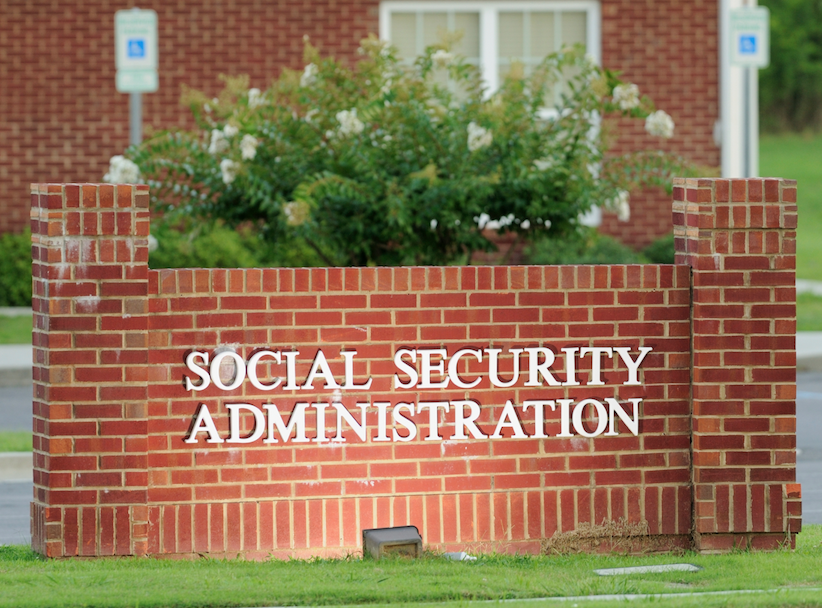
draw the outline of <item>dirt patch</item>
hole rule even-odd
[[[636,522],[629,522],[624,517],[616,521],[605,520],[600,524],[582,523],[576,530],[560,533],[556,533],[550,538],[542,541],[541,548],[543,554],[594,553],[612,552],[621,553],[640,553],[666,551],[678,552],[684,549],[680,544],[668,536],[651,535],[648,522],[644,520]]]

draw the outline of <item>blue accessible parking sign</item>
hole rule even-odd
[[[766,7],[757,6],[735,9],[730,11],[730,17],[728,26],[729,53],[730,66],[765,68],[769,62],[769,13]]]
[[[127,58],[145,58],[146,54],[146,43],[145,39],[129,39],[127,45]]]
[[[115,83],[118,91],[131,93],[156,91],[158,87],[158,74],[157,13],[152,10],[129,9],[117,11],[115,15],[115,63],[117,71]]]
[[[740,54],[751,55],[755,54],[757,51],[757,40],[756,36],[743,36],[745,35],[739,37],[739,50]]]

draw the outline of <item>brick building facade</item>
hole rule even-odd
[[[218,74],[250,74],[252,86],[262,88],[285,67],[301,68],[304,34],[324,53],[354,60],[359,39],[379,30],[379,0],[234,1],[210,0],[135,1],[83,0],[69,3],[11,0],[0,3],[0,233],[22,230],[29,216],[24,200],[30,183],[98,181],[107,170],[109,157],[123,152],[128,143],[128,95],[116,92],[114,84],[114,12],[136,5],[157,10],[159,21],[159,92],[144,95],[144,123],[147,129],[191,125],[187,110],[178,103],[183,85],[215,94],[221,87]],[[719,166],[720,153],[711,136],[719,113],[718,62],[718,4],[716,0],[661,0],[654,2],[600,0],[602,65],[619,70],[672,116],[677,125],[675,137],[662,145],[700,165]],[[632,196],[632,220],[625,224],[606,214],[603,229],[639,246],[670,230],[669,196],[660,191],[650,191]],[[620,149],[658,147],[661,142],[646,137],[640,127],[619,124]]]

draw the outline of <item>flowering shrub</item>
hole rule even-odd
[[[126,153],[152,188],[152,208],[172,222],[181,215],[219,219],[230,225],[253,222],[268,241],[302,239],[328,265],[390,265],[464,263],[474,251],[494,248],[482,233],[488,224],[528,237],[540,234],[563,235],[576,231],[580,217],[596,205],[608,205],[626,219],[629,214],[627,190],[644,183],[668,183],[671,171],[683,169],[677,160],[655,152],[610,158],[599,126],[602,116],[613,112],[645,121],[648,132],[665,138],[673,135],[673,123],[632,85],[621,82],[615,74],[593,65],[579,48],[548,56],[527,78],[515,67],[497,92],[485,92],[478,70],[443,47],[432,47],[410,66],[400,63],[393,48],[373,37],[362,42],[362,59],[351,69],[306,47],[306,66],[302,72],[285,71],[269,90],[249,89],[247,77],[226,78],[226,88],[217,100],[191,90],[185,96],[197,122],[198,131],[159,133]]]

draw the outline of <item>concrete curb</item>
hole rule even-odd
[[[33,457],[32,452],[4,452],[0,454],[0,482],[5,481],[32,481],[33,477]]]
[[[33,381],[32,370],[31,368],[18,368],[6,369],[0,368],[0,388],[7,387],[20,387],[31,386]]]
[[[33,311],[31,307],[0,307],[0,316],[7,316],[11,317],[22,316],[33,316]]]

